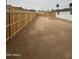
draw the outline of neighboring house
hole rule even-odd
[[[60,9],[56,10],[56,17],[59,18],[66,20],[72,21],[72,8],[67,8],[63,9]]]

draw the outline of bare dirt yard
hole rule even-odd
[[[7,51],[7,54],[17,54],[17,56],[15,55],[11,56],[7,56],[7,59],[72,59],[71,56],[72,58],[71,54],[72,50],[72,23],[67,21],[60,20],[55,18],[45,17],[39,17],[35,19],[27,26],[13,37],[13,40],[8,41],[7,44],[7,49],[6,47]]]

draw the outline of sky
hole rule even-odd
[[[66,8],[70,7],[69,6],[69,2],[70,3],[73,1],[71,0],[7,0],[7,4],[14,5],[12,6],[22,7],[26,9],[31,9],[42,10],[46,10],[57,9],[56,6],[57,2],[60,6],[59,9]]]

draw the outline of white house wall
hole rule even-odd
[[[59,18],[66,20],[72,21],[72,15],[70,15],[70,11],[61,11],[63,12],[59,12],[59,16],[57,11],[56,13],[56,17]]]

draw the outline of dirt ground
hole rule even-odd
[[[7,51],[6,52],[8,56],[7,55],[7,59],[72,59],[71,53],[72,47],[72,23],[67,21],[60,20],[55,18],[45,17],[39,17],[35,19],[27,26],[13,37],[13,40],[8,41],[7,44],[7,49],[6,47]],[[10,57],[9,54],[12,54]],[[12,55],[15,54],[17,55]]]

